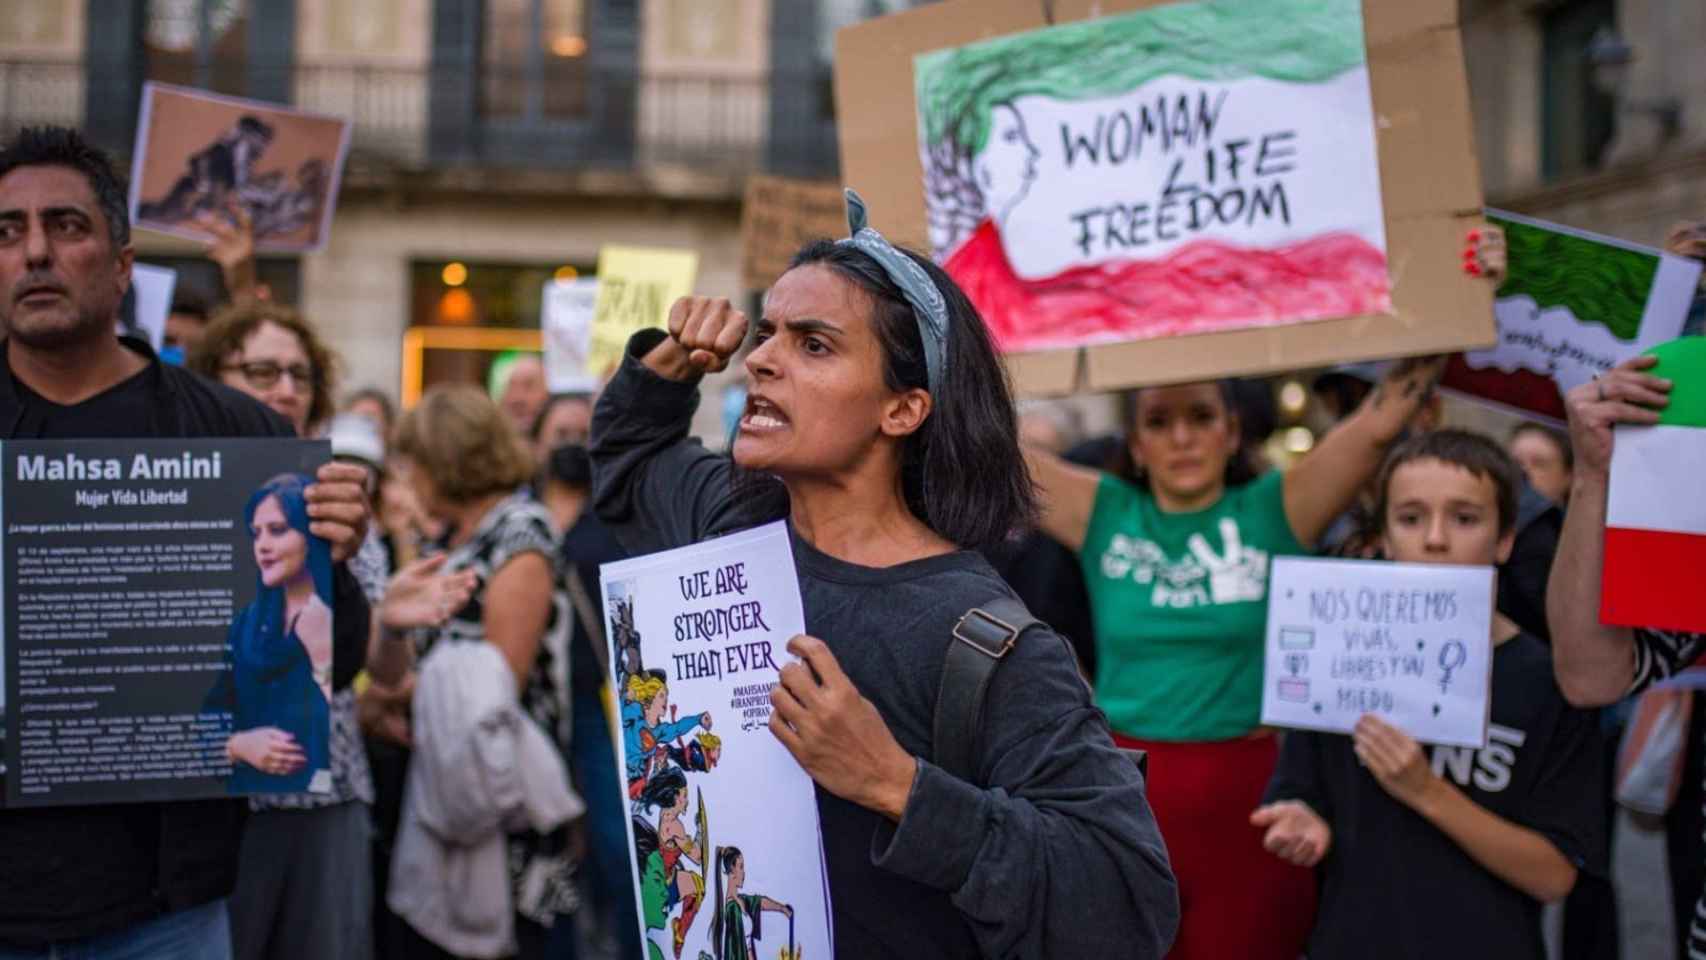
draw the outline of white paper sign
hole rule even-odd
[[[153,349],[157,351],[161,348],[167,319],[169,315],[177,276],[177,270],[139,263],[134,263],[132,269],[132,285],[135,291],[135,318],[138,329],[145,332]]]
[[[590,348],[592,323],[598,292],[598,281],[594,278],[578,278],[567,281],[553,279],[546,281],[543,288],[541,322],[543,330],[546,373],[548,388],[551,392],[592,392],[600,385],[598,376],[589,370],[588,359]]]
[[[1268,725],[1349,733],[1364,714],[1376,714],[1424,743],[1484,748],[1488,718],[1494,585],[1493,568],[1286,557],[1274,560],[1271,571],[1261,720]]]
[[[667,957],[724,956],[720,942],[756,943],[758,956],[834,957],[829,899],[813,783],[768,728],[770,700],[790,637],[804,632],[803,611],[788,531],[780,522],[705,543],[602,566],[602,584],[621,722],[626,806],[630,807],[629,836],[642,937]],[[672,938],[677,925],[685,929],[685,944],[676,951]]]

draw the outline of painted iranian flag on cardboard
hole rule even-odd
[[[1660,358],[1652,372],[1674,382],[1670,401],[1657,426],[1619,426],[1616,430],[1611,467],[1603,579],[1602,618],[1608,624],[1706,632],[1706,337],[1690,336],[1662,344],[1647,352]]]
[[[1361,0],[1264,0],[1242,3],[1186,2],[1019,33],[922,54],[914,62],[919,142],[931,252],[970,296],[1004,351],[1023,351],[1214,332],[1392,312],[1391,288]]]

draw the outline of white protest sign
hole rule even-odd
[[[740,942],[754,948],[753,956],[833,957],[832,923],[814,784],[767,727],[780,666],[795,659],[784,649],[789,638],[806,630],[788,528],[780,521],[744,533],[600,567],[612,669],[620,710],[630,848],[641,932],[655,956],[703,957],[721,954],[720,944]],[[702,896],[675,897],[682,890],[702,891]]]
[[[548,279],[543,286],[541,321],[548,389],[552,392],[592,392],[599,386],[599,377],[589,369],[588,360],[591,343],[592,321],[598,294],[598,281],[594,278],[579,278],[571,280]]]
[[[151,346],[157,351],[161,348],[167,319],[169,315],[178,271],[168,268],[137,263],[132,266],[132,283],[135,293],[135,320],[138,329],[146,333]]]
[[[1494,582],[1493,568],[1286,557],[1274,560],[1271,571],[1261,721],[1267,725],[1349,733],[1364,714],[1376,714],[1424,743],[1481,748],[1485,746],[1489,699]]]

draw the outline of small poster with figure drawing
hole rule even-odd
[[[1360,0],[1264,0],[1258,3],[1179,3],[988,39],[919,55],[913,61],[918,131],[931,252],[974,301],[1003,351],[1022,351],[1215,332],[1392,312],[1382,197]]]
[[[830,906],[814,783],[770,731],[771,697],[789,638],[806,631],[788,529],[782,522],[696,545],[605,565],[601,575],[614,687],[617,692],[635,894],[647,960],[793,960],[834,957]]]
[[[327,241],[350,135],[350,121],[273,104],[212,94],[198,90],[148,82],[144,87],[131,175],[129,211],[133,225],[207,242],[215,237],[206,221],[219,216],[234,224],[244,215],[252,227],[256,250],[298,252],[321,249]]]

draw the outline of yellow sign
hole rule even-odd
[[[669,311],[676,300],[693,292],[698,257],[695,251],[678,249],[607,246],[601,249],[598,260],[599,291],[594,312],[588,369],[608,377],[619,364],[628,340],[636,331],[650,327],[666,327]]]

